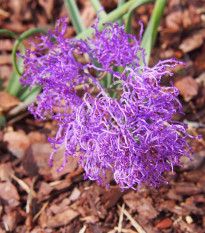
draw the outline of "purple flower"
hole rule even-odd
[[[45,119],[47,115],[58,122],[59,128],[55,137],[48,140],[53,144],[54,150],[50,158],[50,162],[52,166],[52,158],[58,148],[65,146],[65,158],[60,171],[66,166],[66,160],[68,156],[78,157],[80,163],[85,171],[85,177],[97,181],[101,184],[106,184],[106,171],[111,170],[118,185],[123,189],[130,188],[137,189],[143,182],[155,187],[164,181],[162,173],[171,169],[176,165],[180,165],[179,160],[182,155],[190,156],[191,150],[185,139],[192,136],[187,134],[185,124],[171,120],[174,113],[181,113],[182,107],[177,97],[179,93],[177,87],[162,87],[160,83],[162,76],[172,75],[166,67],[174,67],[180,63],[172,59],[160,62],[151,68],[140,62],[145,56],[144,51],[140,46],[142,31],[138,42],[134,36],[125,33],[124,28],[116,24],[109,24],[109,28],[104,29],[103,32],[99,32],[96,24],[94,37],[85,41],[73,39],[65,39],[64,35],[66,27],[65,19],[60,19],[54,33],[50,31],[47,36],[41,35],[41,43],[35,46],[38,51],[32,52],[28,50],[24,57],[25,70],[21,81],[26,85],[41,85],[43,90],[37,101],[37,105],[33,104],[30,109],[36,118]],[[101,79],[107,79],[107,75],[112,76],[112,85],[104,87],[101,83]],[[120,97],[112,99],[110,93],[116,86],[120,91]],[[123,72],[113,71],[118,67],[124,67]],[[63,30],[58,30],[61,23]]]

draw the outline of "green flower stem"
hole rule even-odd
[[[22,74],[19,69],[16,61],[16,55],[19,44],[23,41],[22,40],[32,35],[33,34],[38,33],[42,33],[47,34],[47,31],[43,29],[37,28],[32,28],[34,29],[30,29],[21,34],[17,40],[16,41],[13,48],[12,53],[12,60],[14,68],[19,75],[21,76]]]
[[[19,81],[15,81],[20,79],[21,75],[16,72],[16,71],[15,69],[12,73],[12,74],[9,80],[8,84],[6,88],[6,90],[10,95],[17,96],[17,91],[21,89],[22,85]],[[23,59],[21,58],[19,58],[17,64],[18,67],[21,74],[23,71]],[[25,53],[25,49],[23,44],[22,41],[20,45],[21,47],[21,54],[23,55]]]
[[[135,2],[130,8],[127,14],[127,16],[125,28],[126,33],[132,34],[131,33],[131,21],[133,14],[134,10],[139,7],[145,4],[152,2],[154,2],[154,0],[139,0]]]
[[[121,7],[125,2],[125,0],[118,0],[118,3],[117,8]],[[119,25],[122,26],[123,24],[123,18],[121,17],[118,21]]]
[[[82,21],[80,13],[76,4],[75,0],[64,0],[64,2],[69,13],[69,15],[71,19],[71,21],[75,29],[77,34],[78,34],[84,31],[85,29],[85,28]]]
[[[33,28],[35,29],[30,29],[20,35],[16,41],[13,47],[12,54],[12,60],[14,68],[14,71],[9,81],[8,85],[6,89],[7,92],[12,95],[15,96],[20,92],[22,85],[19,81],[23,71],[23,59],[21,58],[18,59],[18,65],[16,56],[17,50],[20,44],[21,44],[21,53],[22,55],[25,51],[22,41],[27,37],[35,33],[42,33],[47,34],[47,31],[43,29],[37,28]]]
[[[158,30],[158,27],[160,23],[163,13],[164,8],[166,4],[166,0],[156,0],[155,6],[150,20],[149,21],[148,25],[144,33],[143,38],[141,44],[141,46],[145,49],[145,53],[147,54],[145,58],[146,64],[148,64],[150,57],[152,48],[153,48],[156,38]]]
[[[4,34],[9,35],[14,38],[18,38],[18,35],[15,33],[9,30],[5,29],[0,29],[0,34]]]
[[[103,9],[102,11],[102,6],[100,2],[98,1],[100,0],[90,0],[90,1],[96,12],[96,13],[101,10],[100,15],[100,19],[102,17],[103,18],[107,16],[107,14]]]
[[[122,17],[136,1],[137,0],[131,0],[127,2],[120,7],[114,10],[106,16],[106,17],[99,21],[98,28],[101,32],[105,26],[102,24],[107,23],[109,23],[114,22]],[[92,28],[88,28],[81,33],[76,36],[76,39],[85,39],[90,36],[94,33],[94,29]],[[149,2],[153,2],[153,0],[149,0]],[[144,4],[148,2],[144,0]],[[142,6],[143,4],[143,3],[141,4]]]
[[[0,29],[0,35],[8,35],[12,37],[17,39],[18,37],[18,35],[12,31],[5,29]],[[0,92],[2,89],[2,81],[3,83],[1,76],[0,78]]]

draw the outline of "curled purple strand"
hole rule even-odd
[[[54,139],[49,139],[53,146],[54,150],[50,158],[51,165],[56,151],[61,147],[65,147],[65,158],[59,172],[66,166],[66,160],[68,156],[78,157],[80,163],[85,171],[85,177],[97,181],[101,184],[106,184],[106,170],[112,170],[116,183],[123,189],[131,188],[136,189],[144,182],[155,187],[165,182],[162,173],[171,169],[176,165],[180,165],[179,160],[182,155],[190,156],[192,151],[186,140],[189,136],[183,123],[172,121],[172,114],[181,113],[182,107],[177,97],[179,93],[178,89],[172,85],[171,87],[162,87],[160,83],[162,76],[172,75],[167,68],[174,67],[180,63],[172,59],[161,61],[151,68],[140,62],[145,56],[144,50],[139,46],[142,35],[142,28],[139,41],[133,36],[125,33],[124,28],[117,24],[110,24],[103,32],[99,32],[96,25],[94,26],[95,32],[94,37],[86,41],[64,38],[66,27],[65,19],[60,19],[57,25],[56,30],[40,37],[41,41],[38,45],[35,45],[36,51],[27,50],[24,59],[25,70],[21,80],[25,85],[41,85],[43,89],[35,104],[29,107],[32,114],[38,119],[44,119],[48,116],[58,121],[59,129]],[[116,86],[120,87],[120,97],[112,99],[109,94]],[[108,75],[111,75],[113,84],[105,88],[100,80],[106,80]],[[119,67],[123,68],[123,72],[112,71]]]

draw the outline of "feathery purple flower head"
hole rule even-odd
[[[68,156],[78,157],[81,164],[85,171],[85,177],[97,181],[101,184],[106,184],[106,170],[112,170],[116,183],[123,189],[130,188],[137,189],[143,182],[155,187],[164,181],[162,173],[171,169],[176,165],[180,165],[179,160],[182,155],[190,156],[191,150],[185,139],[192,136],[187,134],[185,124],[172,121],[172,115],[181,112],[182,107],[177,98],[179,93],[177,87],[161,87],[160,82],[163,75],[173,75],[166,68],[173,67],[181,63],[172,59],[161,61],[152,68],[141,62],[145,57],[144,49],[140,47],[141,32],[139,41],[134,36],[125,33],[124,27],[117,24],[110,24],[102,32],[98,32],[97,25],[93,26],[95,30],[94,37],[87,40],[64,39],[66,27],[65,19],[60,19],[54,32],[49,31],[48,35],[41,35],[41,44],[35,45],[36,51],[27,51],[24,57],[25,70],[21,81],[26,85],[30,84],[31,86],[40,85],[44,88],[37,100],[37,105],[33,104],[29,109],[37,119],[44,119],[49,115],[58,122],[59,128],[55,138],[49,140],[55,148],[49,160],[52,166],[52,158],[60,147],[65,147],[65,158],[60,171],[66,166],[66,160]],[[101,83],[101,79],[106,79],[108,74],[112,76],[112,84],[105,88]],[[121,95],[114,99],[109,94],[117,86]],[[116,67],[123,67],[123,72],[115,71]],[[94,89],[98,91],[93,94]]]

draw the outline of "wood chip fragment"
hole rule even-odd
[[[200,34],[195,34],[187,38],[180,44],[179,48],[185,53],[191,52],[192,51],[200,47],[203,43],[203,36]]]

